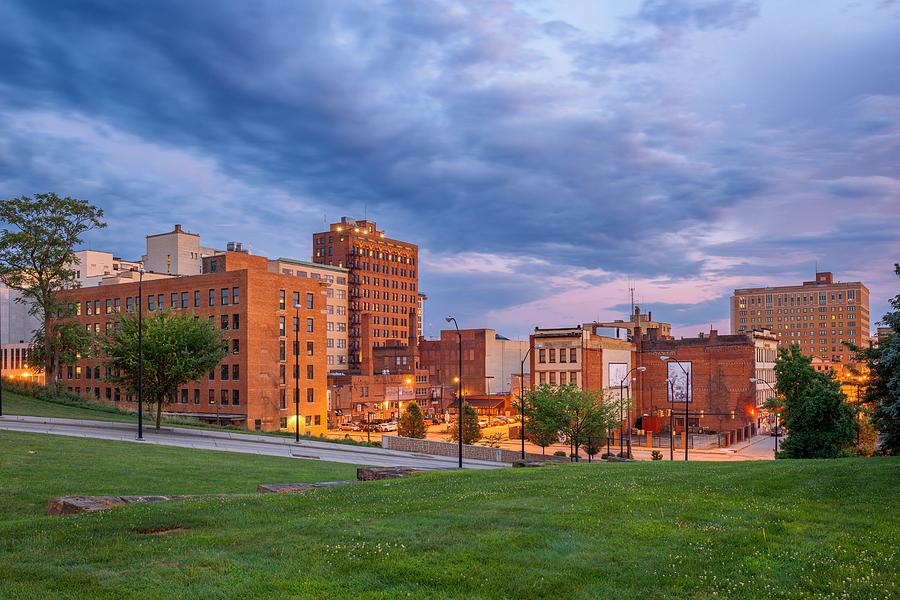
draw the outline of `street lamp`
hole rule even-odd
[[[620,456],[622,453],[622,433],[621,429],[622,411],[622,406],[624,402],[624,382],[630,378],[632,372],[645,372],[647,367],[641,366],[630,369],[620,382]],[[628,432],[628,452],[627,457],[631,459],[632,449],[631,428],[630,407],[630,403],[627,410]]]
[[[458,338],[458,344],[459,366],[457,399],[458,403],[458,468],[463,469],[463,422],[462,365],[462,339],[458,324],[456,320],[453,316],[447,316],[445,322],[454,324]]]
[[[300,316],[300,302],[294,304],[295,311],[294,328],[295,337],[293,351],[295,357],[294,372],[294,381],[295,385],[294,392],[295,416],[295,443],[299,443],[300,439],[299,432],[300,423],[299,416],[299,404],[300,400],[299,387],[299,338]]]
[[[525,411],[524,388],[524,364],[530,353],[533,349],[541,349],[543,345],[537,344],[532,345],[531,344],[520,362],[520,405],[521,427],[521,459],[525,460]]]
[[[690,388],[690,377],[685,369],[677,359],[671,360],[680,367],[685,376],[686,387],[685,390],[685,433],[684,440],[685,460],[688,461],[688,424],[689,410]],[[672,389],[672,403],[673,417],[672,422],[674,428],[674,380],[671,387]],[[668,363],[670,360],[670,356],[663,355],[659,358]],[[671,441],[674,443],[674,430],[673,432]],[[672,450],[670,447],[670,455],[674,455]]]
[[[143,336],[142,317],[143,310],[142,287],[142,281],[144,270],[142,267],[138,269],[139,275],[139,290],[137,303],[138,315],[138,352],[139,356],[138,369],[138,387],[137,391],[138,411],[138,431],[137,440],[143,440],[142,432],[143,424],[143,396],[142,392],[143,382],[143,361],[142,340]]]
[[[779,433],[778,432],[778,416],[779,416],[777,404],[776,404],[774,412],[775,414],[775,437],[774,454],[777,459]],[[755,383],[759,382],[764,383],[770,390],[777,398],[777,394],[773,387],[768,382],[764,380],[760,381],[755,377],[750,377],[749,380],[751,383]]]

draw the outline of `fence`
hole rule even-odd
[[[386,449],[442,456],[458,456],[458,443],[384,435],[382,439],[382,447]],[[484,446],[463,445],[463,459],[503,462],[509,463],[521,459],[521,452],[500,448],[492,448]],[[538,460],[562,462],[568,462],[569,458],[533,453],[526,453],[526,460]]]

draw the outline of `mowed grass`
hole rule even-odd
[[[88,404],[79,405],[51,402],[15,393],[3,391],[3,414],[8,415],[18,415],[61,418],[122,422],[137,422],[137,416],[126,412],[116,410],[110,407],[100,406],[95,407]]]
[[[242,493],[255,493],[258,483],[289,483],[355,479],[355,465],[225,452],[51,435],[14,432],[0,430],[0,520],[34,522],[33,517],[42,515],[50,498],[65,495],[112,495]]]
[[[145,505],[71,517],[25,516],[0,524],[0,597],[33,598],[622,598],[898,598],[898,540],[900,536],[900,460],[884,458],[867,460],[683,463],[659,462],[565,465],[534,469],[429,473],[405,479],[363,483],[293,495],[241,496]],[[117,472],[130,452],[94,454],[89,470],[77,451],[54,457],[55,473],[67,478],[67,490],[96,488],[109,460]],[[12,460],[21,483],[35,480],[27,497],[41,496],[37,488],[58,487],[47,472],[21,442],[2,446],[4,466]],[[142,485],[156,491],[184,491],[186,475],[172,459],[154,469]],[[223,467],[200,475],[206,491],[231,478]],[[140,533],[160,526],[182,528],[166,534]],[[252,484],[276,477],[252,476]]]

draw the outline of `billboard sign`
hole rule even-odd
[[[667,361],[668,389],[668,402],[692,402],[693,388],[691,378],[692,373],[691,362],[683,362]]]
[[[612,363],[608,363],[609,374],[608,387],[619,387],[620,383],[627,377],[629,369],[627,363]],[[630,388],[630,379],[624,382],[624,387]]]

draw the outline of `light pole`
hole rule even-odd
[[[779,415],[777,402],[774,409],[775,419],[775,435],[774,454],[777,459],[779,433],[778,432],[778,417]],[[760,382],[765,384],[770,390],[773,394],[773,399],[778,396],[773,387],[768,382],[764,380],[760,381],[755,377],[750,377],[749,380],[751,383],[755,383]]]
[[[374,412],[368,411],[367,414],[366,430],[367,434],[367,443],[371,444],[371,418]]]
[[[525,411],[524,388],[524,364],[533,349],[540,349],[543,347],[539,344],[533,344],[535,345],[530,345],[520,363],[520,395],[521,437],[521,459],[525,460]]]
[[[462,339],[458,324],[456,320],[453,316],[447,316],[445,322],[454,324],[458,338],[459,371],[457,396],[458,406],[458,468],[463,469],[463,401],[462,358]]]
[[[138,408],[138,431],[137,440],[143,440],[142,432],[143,424],[143,413],[142,409],[143,403],[142,387],[143,381],[143,363],[142,340],[143,336],[142,319],[143,308],[142,289],[142,278],[145,270],[142,267],[138,270],[139,274],[139,289],[137,306],[138,312],[138,352],[139,356],[138,367],[138,388],[137,392]]]
[[[633,372],[645,372],[647,367],[641,366],[630,369],[620,382],[620,422],[621,424],[622,410],[622,406],[624,403],[624,382],[629,379]],[[631,458],[632,450],[631,428],[630,407],[630,403],[627,410],[628,442],[628,451],[627,458]],[[621,427],[620,427],[620,456],[622,452]]]
[[[295,385],[294,390],[295,418],[295,443],[299,443],[300,439],[299,432],[300,423],[299,418],[299,404],[300,400],[299,387],[299,338],[300,316],[300,304],[296,303],[294,307],[295,311],[294,329],[295,337],[293,351],[295,359],[294,370],[294,381]]]
[[[670,410],[669,408],[670,428],[670,461],[674,461],[674,442],[675,438],[674,433],[674,413],[673,409],[674,387],[674,380],[668,377],[667,381],[670,389],[669,398]]]
[[[673,362],[679,366],[685,376],[685,381],[686,385],[685,390],[685,434],[684,439],[685,461],[688,461],[688,439],[689,431],[688,427],[689,405],[689,401],[691,396],[690,385],[691,387],[690,377],[679,360],[675,359],[671,362]],[[674,425],[674,381],[672,385],[673,419],[673,427]],[[664,355],[659,358],[667,363],[670,361],[670,357]],[[672,441],[674,442],[674,431],[673,433]]]

